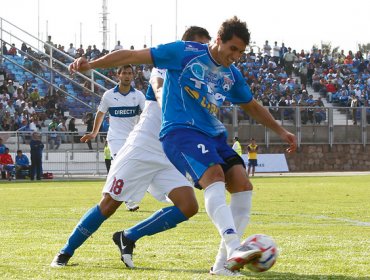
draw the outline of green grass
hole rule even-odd
[[[200,206],[200,212],[191,220],[180,225],[175,229],[139,240],[135,251],[134,260],[137,268],[132,270],[126,269],[120,261],[118,251],[111,240],[112,232],[129,227],[164,206],[146,195],[139,211],[134,213],[127,212],[123,207],[113,216],[78,250],[70,261],[70,266],[60,269],[52,269],[49,265],[53,257],[64,244],[74,226],[85,212],[100,200],[103,181],[88,182],[84,181],[78,182],[42,181],[44,182],[13,182],[0,184],[0,279],[216,279],[208,274],[218,248],[219,238],[215,229],[204,211],[203,194],[196,190]],[[252,221],[247,231],[246,236],[256,233],[263,233],[273,236],[280,249],[280,255],[275,266],[268,272],[258,274],[243,270],[246,279],[369,279],[370,271],[370,216],[369,212],[370,184],[370,176],[345,176],[341,177],[285,177],[253,178],[255,189],[253,203]]]

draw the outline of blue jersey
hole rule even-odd
[[[220,107],[225,100],[234,104],[243,103],[249,103],[252,99],[252,95],[249,87],[239,70],[233,65],[229,67],[223,67],[214,60],[209,52],[208,45],[192,42],[177,41],[172,43],[161,45],[151,49],[152,58],[155,66],[159,68],[163,68],[167,69],[166,77],[163,85],[162,126],[160,136],[162,138],[170,131],[177,128],[188,128],[200,131],[212,137],[222,134],[226,134],[226,129],[222,123],[218,120],[217,116]]]

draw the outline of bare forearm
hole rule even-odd
[[[98,134],[100,128],[105,115],[105,113],[98,111],[95,117],[94,122],[93,129],[92,133],[96,135]]]
[[[121,50],[110,53],[102,57],[95,60],[89,62],[91,68],[105,68],[116,67],[129,64],[152,64],[153,62],[150,53],[150,49],[146,49],[142,50]]]
[[[242,109],[246,111],[249,115],[259,123],[269,128],[275,132],[279,135],[285,133],[285,129],[279,125],[269,111],[259,104],[254,100],[250,102],[250,103],[241,105]]]

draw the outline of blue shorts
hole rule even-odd
[[[236,152],[227,144],[227,138],[224,134],[215,137],[211,137],[201,132],[191,129],[185,129],[183,128],[170,131],[162,140],[162,145],[165,153],[173,165],[184,175],[188,173],[192,178],[196,185],[204,173],[208,168],[217,164],[224,164],[227,159],[237,156]]]
[[[248,162],[248,167],[256,167],[257,165],[257,159],[249,159]]]

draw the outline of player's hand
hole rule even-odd
[[[85,143],[92,140],[93,139],[95,139],[96,135],[94,133],[90,133],[88,134],[87,134],[82,137],[81,136],[80,142],[84,143],[85,141]]]
[[[79,72],[83,72],[87,71],[91,69],[91,67],[87,59],[83,57],[80,57],[72,62],[69,66],[69,70],[72,74],[78,71]]]
[[[285,150],[289,153],[292,153],[296,151],[297,147],[297,140],[295,135],[289,132],[286,132],[284,136],[282,137],[289,145],[289,147]]]

